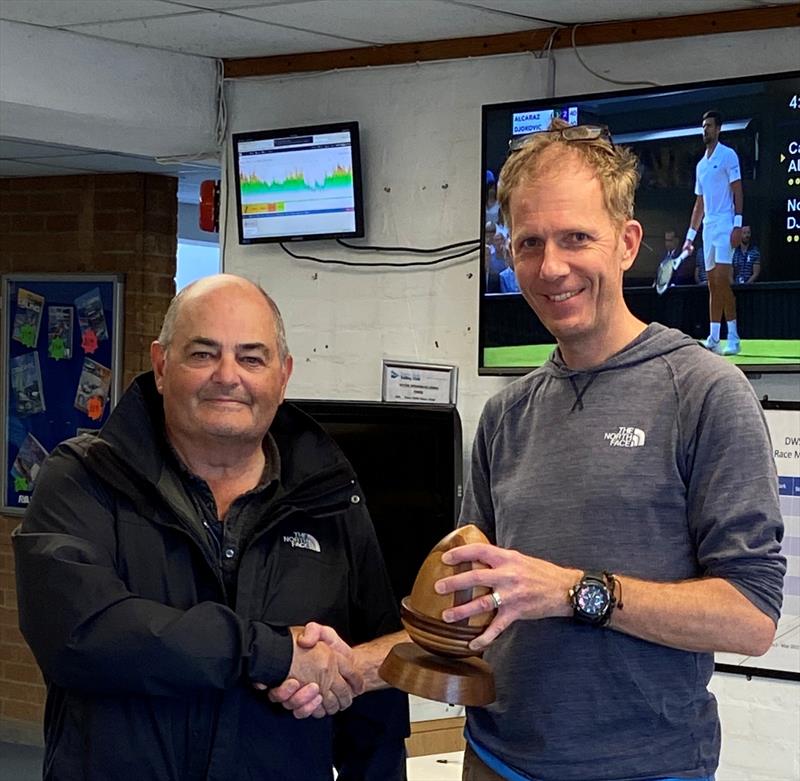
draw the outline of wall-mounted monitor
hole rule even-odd
[[[574,124],[603,124],[609,126],[614,143],[633,147],[640,159],[641,182],[636,195],[635,216],[643,225],[644,239],[636,261],[624,280],[624,295],[630,309],[644,322],[659,321],[701,340],[708,335],[708,291],[701,272],[696,281],[694,273],[702,258],[693,256],[680,283],[659,296],[654,286],[656,271],[665,253],[665,233],[675,231],[682,245],[694,201],[695,166],[704,153],[701,126],[703,112],[715,109],[723,114],[721,142],[735,149],[740,161],[744,195],[744,223],[752,228],[752,243],[760,248],[760,276],[750,284],[734,281],[738,329],[743,341],[741,354],[729,359],[746,371],[800,371],[800,71],[763,76],[483,106],[480,228],[484,239],[481,255],[479,370],[483,374],[521,374],[546,361],[555,342],[515,288],[512,274],[499,274],[508,258],[502,241],[505,227],[494,198],[497,177],[507,155],[509,141],[524,134],[547,129],[553,116]]]
[[[241,244],[322,239],[363,237],[364,233],[363,200],[358,122],[344,122],[331,124],[240,133],[232,136],[238,232]]]

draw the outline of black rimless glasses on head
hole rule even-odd
[[[580,142],[585,141],[592,141],[598,139],[605,139],[611,142],[611,135],[608,127],[604,125],[575,125],[558,129],[539,131],[534,132],[509,141],[509,154],[518,151],[526,146],[534,138],[543,135],[558,135],[566,141]]]

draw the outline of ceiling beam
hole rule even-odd
[[[573,26],[540,28],[523,32],[379,46],[371,46],[331,51],[223,60],[225,78],[243,78],[291,73],[393,65],[427,61],[542,51],[553,35],[552,49],[571,47]],[[581,47],[629,42],[800,26],[800,2],[787,5],[766,7],[747,10],[579,25],[575,31],[575,44]]]

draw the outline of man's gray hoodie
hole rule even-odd
[[[583,372],[568,369],[557,350],[545,365],[504,389],[487,402],[478,427],[460,522],[478,524],[497,545],[580,570],[610,571],[652,581],[676,581],[704,577],[723,577],[775,622],[779,617],[785,561],[779,550],[783,532],[775,468],[762,410],[750,384],[739,370],[679,332],[653,323],[632,343],[598,367]],[[507,764],[540,781],[594,781],[674,777],[695,778],[711,775],[718,765],[720,733],[716,702],[706,687],[713,671],[713,654],[687,652],[644,641],[611,629],[581,625],[566,617],[515,622],[484,654],[496,674],[497,701],[488,707],[468,709],[469,737]]]

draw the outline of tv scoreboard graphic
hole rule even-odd
[[[573,105],[550,109],[516,112],[512,116],[512,135],[515,136],[548,130],[553,119],[559,118],[574,126],[578,124],[578,107]]]
[[[788,190],[786,214],[786,243],[800,243],[800,137],[789,137],[786,141],[786,145],[779,154],[779,163],[784,170]],[[797,123],[796,119],[800,114],[800,94],[792,94],[788,99],[787,104],[790,120],[788,124],[788,128],[794,128]]]

